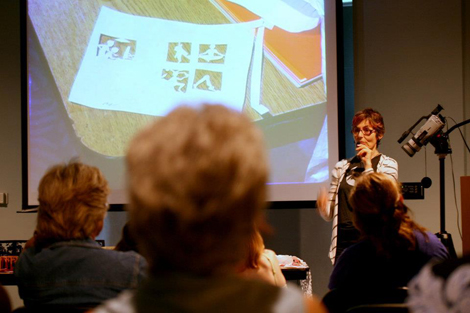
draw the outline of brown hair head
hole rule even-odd
[[[38,189],[38,195],[39,206],[37,219],[36,236],[36,240],[41,241],[51,241],[89,238],[97,235],[101,229],[104,217],[108,209],[107,202],[107,197],[109,193],[108,183],[98,168],[83,164],[77,161],[73,161],[68,164],[60,164],[53,167],[48,170],[41,180]]]
[[[417,230],[424,234],[425,230],[411,219],[408,208],[403,202],[400,186],[394,179],[387,175],[382,173],[374,173],[363,175],[356,180],[356,184],[351,192],[350,201],[353,208],[353,220],[354,224],[361,234],[363,238],[371,240],[376,247],[378,252],[387,255],[396,248],[405,247],[409,249],[414,249],[416,243],[413,231]]]
[[[381,114],[377,111],[371,108],[367,108],[360,111],[356,112],[353,118],[352,123],[352,131],[364,120],[368,121],[371,126],[375,131],[377,136],[377,144],[379,144],[380,140],[383,136],[385,132],[385,128],[383,118]]]

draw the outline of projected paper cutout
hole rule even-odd
[[[222,87],[222,73],[220,72],[211,71],[203,70],[196,70],[195,77],[194,81],[195,81],[193,87],[202,90],[206,90],[214,92],[215,91],[220,91]]]
[[[189,73],[188,71],[172,70],[163,69],[162,78],[167,81],[169,86],[170,86],[177,92],[186,92],[187,88]]]
[[[115,110],[159,116],[165,115],[177,105],[185,103],[190,105],[201,101],[222,103],[241,112],[244,103],[249,68],[252,56],[256,28],[260,26],[261,22],[213,25],[202,25],[150,18],[126,14],[102,7],[96,22],[80,67],[70,92],[69,101],[96,109]]]
[[[99,42],[97,52],[97,56],[104,59],[113,60],[119,59],[122,60],[130,60],[134,57],[136,45],[136,41],[126,39],[113,37],[101,34]]]
[[[219,45],[212,44],[208,45],[200,45],[198,60],[199,62],[204,63],[220,63],[220,64],[224,63],[226,50],[227,49],[227,45]]]
[[[167,61],[171,62],[182,63],[189,63],[190,59],[191,43],[185,42],[187,43],[183,43],[180,42],[176,43],[169,43],[167,59]]]

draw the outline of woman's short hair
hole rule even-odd
[[[96,235],[97,226],[103,219],[108,209],[107,201],[107,197],[109,193],[108,183],[99,169],[76,161],[72,161],[67,164],[61,164],[54,166],[48,170],[39,183],[38,192],[39,207],[38,211],[36,233],[37,240],[52,241],[61,240],[84,239]]]
[[[203,105],[198,109],[181,106],[141,131],[132,141],[128,149],[127,158],[130,206],[129,211],[131,230],[148,261],[153,273],[162,269],[184,271],[202,274],[211,274],[239,264],[244,255],[245,244],[255,224],[261,224],[264,220],[268,166],[262,133],[244,114],[233,111],[221,105]]]
[[[353,220],[354,224],[364,238],[372,240],[379,252],[387,253],[397,247],[405,247],[411,249],[415,249],[415,236],[413,231],[421,231],[424,235],[425,229],[413,221],[409,214],[409,209],[403,202],[400,185],[391,177],[382,173],[372,173],[363,175],[356,180],[355,186],[351,192],[350,200],[353,210]]]
[[[385,132],[385,128],[383,118],[381,114],[377,111],[371,108],[367,108],[360,111],[356,112],[354,116],[352,121],[352,125],[353,129],[358,126],[361,122],[365,120],[369,122],[369,123],[375,131],[378,138],[379,137],[383,137],[383,136]],[[377,137],[378,141],[381,141],[378,139]]]

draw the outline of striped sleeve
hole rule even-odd
[[[388,175],[392,177],[398,182],[398,163],[393,158],[383,155],[382,156],[377,167],[377,172],[383,173]]]

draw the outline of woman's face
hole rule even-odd
[[[377,141],[381,139],[382,139],[383,136],[377,136],[377,134],[373,127],[371,125],[369,121],[370,120],[365,119],[355,127],[353,129],[353,133],[354,139],[356,143],[360,143],[367,146],[368,148],[372,150],[376,150],[377,148]]]

